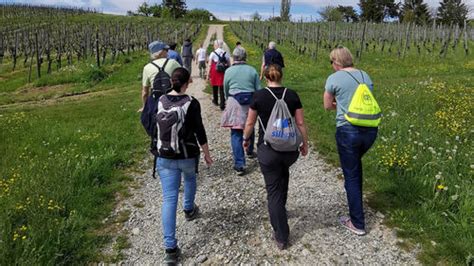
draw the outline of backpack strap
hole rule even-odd
[[[215,53],[218,58],[218,63],[221,59],[221,57],[217,52],[213,51],[214,55]]]
[[[283,93],[282,98],[280,99],[267,87],[265,89],[269,91],[270,93],[277,101],[280,100],[283,100],[286,94],[287,90],[287,89],[286,87]]]
[[[159,66],[152,61],[151,64],[158,68],[159,72],[163,72],[169,60],[168,57],[165,61],[165,62],[162,67]]]
[[[361,82],[352,75],[349,71],[343,70],[342,71],[347,73],[348,74],[359,84],[361,84]],[[364,81],[363,77],[362,72],[363,71],[360,71],[362,76],[363,81]],[[364,83],[366,82],[362,82]]]

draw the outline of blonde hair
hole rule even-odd
[[[169,55],[168,54],[166,50],[161,50],[157,52],[152,54],[151,57],[152,60],[156,60],[161,58],[165,58]]]
[[[270,64],[265,70],[264,74],[267,80],[274,82],[281,82],[283,75],[282,69],[279,65],[275,64]]]
[[[338,46],[338,47],[331,51],[330,55],[329,56],[331,61],[332,61],[336,64],[343,67],[352,67],[353,65],[353,57],[349,49],[343,46]]]

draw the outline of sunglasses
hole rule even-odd
[[[334,62],[333,60],[330,60],[330,61],[331,66]]]

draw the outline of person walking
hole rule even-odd
[[[181,66],[183,66],[183,61],[180,54],[176,51],[177,44],[174,42],[173,42],[169,44],[168,57],[169,59],[173,59],[177,61],[180,65]]]
[[[179,153],[175,152],[174,153],[164,152],[165,148],[160,148],[161,137],[166,137],[166,132],[173,134],[173,131],[165,131],[165,135],[158,132],[159,141],[158,148],[159,154],[157,158],[157,170],[159,174],[162,188],[162,226],[165,250],[164,263],[175,265],[180,254],[180,250],[176,236],[176,215],[180,184],[182,176],[184,180],[184,192],[183,207],[185,219],[189,222],[198,216],[199,208],[195,203],[197,166],[200,155],[199,145],[203,151],[205,163],[209,166],[213,163],[208,147],[206,133],[202,120],[200,103],[193,97],[188,96],[186,93],[188,86],[192,81],[189,72],[184,68],[177,68],[172,74],[171,78],[173,86],[171,91],[160,98],[159,103],[165,110],[174,107],[189,104],[184,115],[184,123],[182,128],[177,132],[175,132],[176,136],[168,136],[168,138],[175,139],[179,139]],[[159,130],[164,130],[166,123],[173,116],[167,116],[163,125],[160,119],[160,107],[157,116]]]
[[[146,65],[143,69],[142,80],[142,91],[141,95],[142,101],[142,105],[138,111],[138,112],[142,112],[145,106],[145,104],[150,94],[150,89],[153,89],[153,83],[155,78],[159,71],[159,67],[162,68],[164,67],[164,70],[170,77],[174,70],[180,67],[180,64],[176,60],[172,59],[167,60],[168,56],[168,52],[169,46],[162,42],[158,40],[149,44],[149,50],[151,57],[151,62]]]
[[[378,130],[377,127],[365,127],[353,125],[348,121],[345,116],[348,112],[350,102],[356,90],[361,83],[367,84],[370,90],[373,90],[373,84],[368,74],[364,71],[354,68],[352,53],[345,47],[340,46],[330,52],[330,62],[335,73],[331,74],[326,81],[325,90],[323,98],[324,102],[324,108],[327,110],[336,110],[336,141],[340,160],[340,164],[343,171],[349,209],[349,217],[345,216],[339,218],[339,222],[346,228],[358,235],[365,235],[366,233],[362,194],[362,157],[370,148],[376,139]]]
[[[253,101],[251,104],[243,136],[243,146],[247,149],[250,144],[250,138],[258,116],[260,122],[257,149],[258,163],[263,174],[267,193],[268,208],[270,217],[270,221],[273,229],[273,236],[277,246],[280,250],[288,248],[289,242],[289,230],[286,206],[288,194],[289,177],[289,168],[297,159],[300,153],[305,157],[308,152],[308,140],[306,128],[304,121],[303,106],[297,93],[290,89],[283,87],[282,82],[283,73],[280,66],[275,64],[271,64],[263,71],[267,82],[267,88],[257,91],[254,95]],[[265,131],[277,99],[284,100],[290,113],[294,120],[303,140],[301,146],[293,151],[284,152],[275,150],[271,145],[264,140]]]
[[[209,73],[209,78],[211,85],[213,88],[213,99],[212,101],[214,105],[219,105],[221,110],[225,110],[225,100],[223,88],[224,74],[225,70],[230,64],[230,57],[227,53],[223,48],[224,42],[221,40],[214,40],[214,51],[210,54],[209,59],[209,64],[210,68]],[[218,64],[224,66],[224,72],[220,68],[218,71],[217,66]],[[220,101],[217,99],[220,98]]]
[[[269,66],[271,64],[276,64],[283,68],[285,67],[284,60],[282,55],[276,48],[276,43],[272,41],[270,43],[269,41],[268,49],[265,50],[262,60],[262,62],[260,74],[260,79],[263,79],[263,75],[265,68]]]
[[[192,49],[193,49],[191,40],[189,38],[184,41],[184,42],[181,53],[183,60],[183,67],[187,69],[191,74],[192,72],[192,61],[194,57]]]
[[[194,59],[196,60],[197,57],[199,72],[200,78],[205,79],[206,77],[206,63],[207,53],[206,49],[203,48],[203,44],[201,44],[199,49],[196,52],[196,56]]]
[[[224,93],[226,100],[226,107],[222,115],[221,126],[226,127],[231,129],[231,144],[234,162],[234,169],[238,175],[244,175],[246,163],[244,149],[242,145],[243,139],[243,132],[247,118],[249,107],[255,92],[260,89],[260,80],[257,72],[253,67],[246,64],[247,55],[245,49],[241,48],[234,48],[233,55],[234,64],[226,70],[224,78]],[[254,134],[252,133],[250,140],[250,144],[247,151],[248,158],[255,158],[254,147]]]

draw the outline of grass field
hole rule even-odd
[[[474,112],[474,55],[464,56],[461,52],[448,55],[446,59],[416,55],[413,50],[403,59],[378,53],[365,53],[362,62],[356,62],[356,67],[367,71],[374,82],[376,96],[384,114],[377,141],[364,159],[364,180],[370,205],[388,215],[387,223],[397,228],[398,235],[408,239],[403,246],[411,249],[414,243],[422,243],[423,250],[419,258],[425,264],[461,264],[474,262],[474,147],[472,139],[474,135],[473,118]],[[326,79],[333,71],[329,62],[329,51],[322,53],[317,62],[298,54],[289,46],[278,46],[285,58],[284,84],[298,91],[304,105],[305,117],[315,149],[331,162],[338,165],[338,158],[335,141],[335,112],[325,112],[321,103]],[[243,46],[247,49],[250,64],[260,69],[262,51],[258,47],[244,42]],[[238,40],[228,27],[225,39],[231,47]]]
[[[139,121],[138,109],[141,105],[141,75],[143,67],[149,60],[148,52],[136,52],[126,56],[121,55],[115,64],[98,68],[93,65],[93,61],[68,66],[27,84],[27,69],[19,67],[16,72],[10,72],[10,62],[4,60],[0,68],[0,152],[3,156],[0,160],[0,257],[0,265],[84,264],[88,262],[118,260],[120,255],[111,258],[103,257],[99,252],[115,235],[114,227],[127,220],[126,213],[107,219],[118,199],[127,195],[127,187],[131,182],[126,172],[137,167],[135,163],[142,160],[149,144]],[[126,247],[126,239],[120,237],[114,248]],[[195,43],[202,41],[208,29],[204,26]]]

